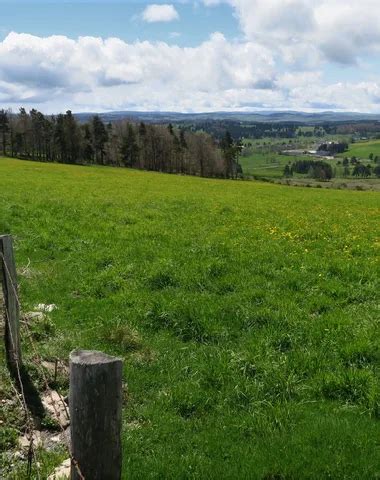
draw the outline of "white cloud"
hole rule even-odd
[[[323,69],[317,68],[307,70],[289,69],[286,73],[276,65],[276,55],[269,46],[248,39],[244,41],[229,41],[220,33],[215,33],[206,41],[195,47],[181,47],[161,42],[144,42],[127,43],[117,38],[80,37],[75,40],[62,36],[40,37],[26,34],[10,33],[0,44],[0,106],[18,108],[21,104],[38,108],[45,112],[63,111],[69,108],[75,111],[121,110],[126,109],[145,110],[198,111],[268,109],[295,109],[306,110],[334,108],[343,110],[378,111],[380,103],[380,82],[376,80],[355,82],[324,82]],[[301,58],[305,53],[301,50]]]
[[[252,43],[229,43],[221,33],[215,33],[205,42],[194,48],[182,48],[161,42],[155,43],[146,41],[129,44],[117,38],[104,39],[92,37],[83,37],[73,40],[63,36],[39,37],[26,34],[11,33],[0,44],[0,80],[8,88],[18,88],[20,98],[25,98],[26,93],[31,96],[46,95],[46,100],[58,99],[63,95],[72,95],[73,101],[88,93],[89,104],[99,100],[99,95],[109,99],[108,92],[115,96],[111,103],[121,107],[127,101],[145,102],[141,93],[145,91],[147,101],[152,98],[153,92],[157,92],[157,103],[161,95],[164,100],[169,92],[168,98],[178,103],[178,110],[185,97],[190,97],[197,92],[221,92],[233,88],[252,88],[272,81],[274,73],[272,56],[266,48],[257,46]],[[171,92],[177,92],[177,96],[173,96]],[[13,94],[8,98],[14,98]]]
[[[308,49],[316,60],[316,53],[321,60],[344,64],[352,64],[356,62],[363,56],[380,52],[380,2],[376,0],[365,0],[348,2],[347,0],[203,0],[204,5],[211,6],[221,3],[228,3],[234,8],[240,23],[241,28],[247,39],[256,41],[269,46],[284,56],[285,61],[292,62],[295,57],[299,58],[298,49],[305,53]],[[306,54],[303,59],[307,60]]]
[[[179,19],[179,15],[177,11],[173,5],[169,4],[151,4],[146,7],[142,14],[143,20],[149,23],[160,22],[170,22]]]
[[[26,34],[9,33],[0,44],[0,106],[18,106],[22,103],[33,105],[45,111],[55,111],[70,108],[77,110],[131,109],[193,111],[258,109],[256,108],[309,110],[335,108],[345,110],[380,111],[380,92],[379,67],[375,67],[380,50],[380,0],[363,0],[349,3],[345,0],[200,0],[193,5],[206,5],[211,8],[221,3],[230,4],[243,32],[240,41],[227,40],[222,33],[215,33],[202,43],[192,48],[159,42],[140,41],[129,43],[117,38],[80,37],[74,40],[63,36],[40,37]],[[150,4],[139,17],[148,22],[171,21],[180,18],[173,4]],[[168,38],[175,39],[180,33],[168,30]]]

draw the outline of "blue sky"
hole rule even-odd
[[[0,107],[33,106],[47,112],[56,112],[69,108],[75,111],[128,109],[139,110],[209,111],[222,110],[298,110],[311,111],[327,109],[380,112],[380,1],[364,0],[350,4],[345,0],[211,0],[153,1],[139,0],[129,1],[81,0],[74,2],[51,0],[0,0]]]
[[[35,2],[31,1],[5,0],[0,0],[1,9],[0,26],[0,40],[12,31],[33,34],[38,36],[63,35],[73,38],[85,36],[117,37],[129,42],[133,42],[137,40],[162,41],[181,46],[195,46],[205,40],[215,31],[223,32],[226,37],[231,39],[241,36],[238,21],[232,14],[232,8],[228,5],[224,4],[213,7],[206,7],[196,3],[187,4],[172,2],[179,14],[179,20],[168,23],[159,22],[148,24],[141,19],[141,13],[149,2],[143,1],[106,1],[82,0],[75,2],[48,0]],[[168,3],[156,1],[154,3],[160,4]]]

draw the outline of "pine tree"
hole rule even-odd
[[[285,168],[284,169],[284,175],[287,179],[288,178],[293,176],[293,173],[289,165],[290,164],[286,164]]]
[[[9,126],[9,122],[7,112],[3,109],[1,110],[0,111],[0,129],[2,146],[2,150],[3,156],[6,156],[7,152],[7,137],[9,133],[10,129]]]
[[[86,123],[83,128],[83,135],[84,139],[83,154],[85,160],[88,161],[94,161],[94,151],[91,132],[90,130],[90,126]]]
[[[135,132],[133,126],[130,124],[128,124],[127,132],[125,136],[122,138],[122,142],[120,150],[123,165],[131,167],[133,166],[137,166],[139,158],[139,147],[137,141]]]
[[[96,163],[104,164],[105,149],[105,145],[108,139],[107,131],[104,124],[98,115],[95,115],[92,120],[92,124],[93,146],[95,155],[95,159]]]
[[[78,126],[72,113],[69,109],[64,116],[64,130],[65,142],[67,150],[67,159],[68,163],[75,163],[79,161],[80,157],[80,134]]]
[[[182,148],[187,149],[188,147],[186,140],[185,134],[185,130],[183,129],[181,129],[180,132],[180,144]]]

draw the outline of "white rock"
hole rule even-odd
[[[19,444],[21,448],[25,449],[29,448],[30,442],[30,436],[26,434],[19,438]],[[41,433],[38,431],[33,431],[33,443],[34,447],[37,447],[42,446],[43,441],[42,443]]]
[[[68,366],[59,361],[57,361],[57,367],[55,362],[47,361],[42,361],[41,363],[44,368],[51,372],[55,372],[56,369],[58,373],[59,372],[64,375],[69,375],[69,370]]]
[[[61,435],[59,434],[51,437],[50,436],[50,441],[54,443],[61,443],[62,441]]]
[[[13,458],[21,460],[24,460],[25,458],[25,454],[23,452],[17,451],[13,454]]]
[[[70,422],[68,415],[68,407],[63,400],[62,396],[60,396],[55,390],[51,390],[47,392],[44,392],[41,399],[42,403],[53,419],[54,419],[64,428],[68,426]]]
[[[55,469],[53,473],[49,476],[47,480],[59,480],[68,479],[70,476],[71,459],[66,459],[60,466]]]
[[[30,321],[40,321],[44,319],[45,318],[45,314],[43,312],[39,311],[37,312],[29,312],[24,315],[25,320],[29,322]]]
[[[34,307],[34,308],[39,311],[42,312],[49,313],[58,308],[57,307],[55,304],[39,304]]]

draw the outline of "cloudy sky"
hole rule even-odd
[[[380,0],[206,0],[157,1],[133,0],[77,0],[73,3],[62,0],[0,0],[0,107],[36,107],[49,114],[69,109],[76,111],[139,110],[183,111],[290,110],[316,111],[333,110],[380,112]]]

